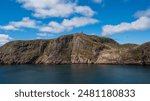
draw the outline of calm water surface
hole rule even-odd
[[[150,84],[150,66],[146,66],[128,65],[98,65],[90,64],[92,65],[80,64],[74,64],[70,65],[0,65],[0,83],[3,84],[5,83],[10,84],[10,83],[17,84],[15,83],[23,84],[21,83],[30,84],[70,84],[74,83],[79,84],[124,84]]]

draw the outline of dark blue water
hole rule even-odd
[[[89,65],[83,64],[81,65],[77,64],[74,64],[70,65],[0,65],[0,83],[3,84],[50,84],[97,84],[150,84],[150,66],[146,66],[128,65],[95,65],[93,64]]]

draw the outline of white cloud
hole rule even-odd
[[[26,17],[25,16],[22,20],[17,22],[13,21],[8,24],[9,25],[4,26],[0,26],[0,29],[5,30],[17,30],[21,28],[37,28],[37,24],[38,22],[34,20],[29,19],[31,18]]]
[[[0,34],[0,45],[7,43],[7,42],[11,41],[12,38],[8,35],[6,34]]]
[[[5,26],[0,26],[0,29],[5,30],[18,30],[15,26],[11,25],[7,25]]]
[[[44,33],[37,33],[37,36],[41,37],[45,37],[54,36],[52,34]]]
[[[41,32],[45,32],[58,33],[65,31],[72,30],[74,28],[85,26],[90,24],[94,24],[100,22],[97,20],[92,18],[86,17],[75,17],[69,20],[67,19],[65,19],[61,22],[63,23],[51,22],[46,26],[41,27],[40,30]]]
[[[96,33],[92,33],[91,35],[96,35]]]
[[[150,9],[146,9],[148,10],[139,11],[134,14],[135,17],[140,17],[145,16],[150,17]]]
[[[99,22],[99,21],[93,18],[83,17],[75,17],[70,20],[66,19],[64,19],[64,21],[62,23],[63,26],[68,27],[79,27],[84,26],[90,24],[94,24],[98,22]]]
[[[37,28],[36,24],[38,23],[34,20],[29,19],[31,18],[26,17],[21,20],[23,21],[17,22],[10,22],[10,25],[12,25],[18,28],[24,27],[29,28]]]
[[[46,26],[41,27],[40,30],[41,32],[45,32],[58,33],[63,32],[65,30],[64,26],[63,26],[60,24],[56,22],[52,22],[54,21],[51,22]]]
[[[50,39],[48,38],[53,36],[53,34],[43,33],[37,33],[37,39]]]
[[[96,3],[102,3],[103,0],[92,0]]]
[[[102,31],[102,35],[108,35],[118,33],[130,31],[139,30],[143,30],[150,29],[150,18],[148,17],[140,17],[140,18],[135,21],[134,21],[130,23],[124,22],[120,24],[116,25],[107,25],[103,26]]]
[[[90,8],[87,6],[79,6],[75,7],[75,12],[78,13],[79,13],[85,16],[93,16],[95,12]]]
[[[86,16],[93,16],[94,14],[94,12],[90,7],[86,6],[79,6],[78,7],[77,2],[72,2],[68,0],[17,0],[18,2],[22,4],[23,8],[25,8],[25,9],[33,11],[33,15],[36,17],[44,18],[49,17],[67,17],[73,14],[80,14]]]

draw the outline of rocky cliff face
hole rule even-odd
[[[63,64],[78,63],[109,64],[150,64],[150,43],[146,43],[142,45],[128,44],[121,45],[119,44],[115,41],[111,39],[103,37],[91,36],[83,34],[71,34],[73,35],[68,35],[62,36],[56,39],[48,40],[43,40],[23,41],[18,41],[10,42],[1,47],[0,48],[0,64]]]

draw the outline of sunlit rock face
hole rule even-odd
[[[82,63],[89,64],[140,64],[150,64],[150,43],[146,43],[141,45],[131,44],[127,44],[121,45],[115,41],[109,38],[95,36],[93,35],[88,35],[81,33],[75,33],[77,34],[65,35],[60,37],[56,39],[46,40],[41,40],[21,41],[16,41],[10,42],[1,47],[0,48],[0,64],[69,64],[73,63],[78,64],[84,64]]]

